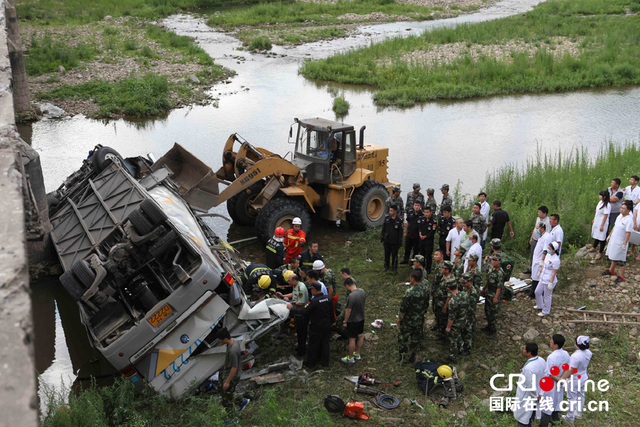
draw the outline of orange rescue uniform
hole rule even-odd
[[[298,257],[302,252],[302,246],[306,241],[306,234],[302,229],[297,232],[292,228],[287,231],[284,239],[283,243],[286,249],[286,256],[285,263],[289,263],[292,259]]]

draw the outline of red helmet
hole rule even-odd
[[[285,229],[282,227],[276,227],[274,235],[277,237],[284,237],[285,235]]]

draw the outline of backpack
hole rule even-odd
[[[507,255],[503,252],[501,258],[501,262],[500,267],[504,274],[504,280],[507,281],[510,279],[512,270],[514,265],[512,258]]]

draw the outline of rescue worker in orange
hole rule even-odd
[[[284,242],[283,242],[286,249],[286,256],[285,263],[289,263],[291,259],[299,256],[302,252],[302,247],[306,242],[306,236],[305,232],[301,228],[302,223],[301,218],[297,217],[292,220],[292,228],[286,232]]]

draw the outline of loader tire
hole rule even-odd
[[[385,217],[385,213],[386,200],[389,195],[388,190],[381,184],[375,181],[365,181],[360,187],[355,190],[351,200],[350,212],[348,216],[348,220],[351,227],[358,230],[365,230],[369,227],[377,227],[383,223]]]
[[[291,222],[295,217],[299,217],[302,221],[302,229],[305,233],[309,233],[311,223],[311,219],[310,215],[303,204],[293,199],[286,197],[280,197],[276,198],[272,198],[259,213],[256,222],[256,234],[261,241],[266,242],[271,238],[274,232],[277,227],[283,227],[286,231],[292,228]]]
[[[234,196],[227,201],[227,209],[230,216],[237,225],[254,225],[258,213],[249,205],[262,190],[265,184],[264,181],[259,181],[240,193]]]

